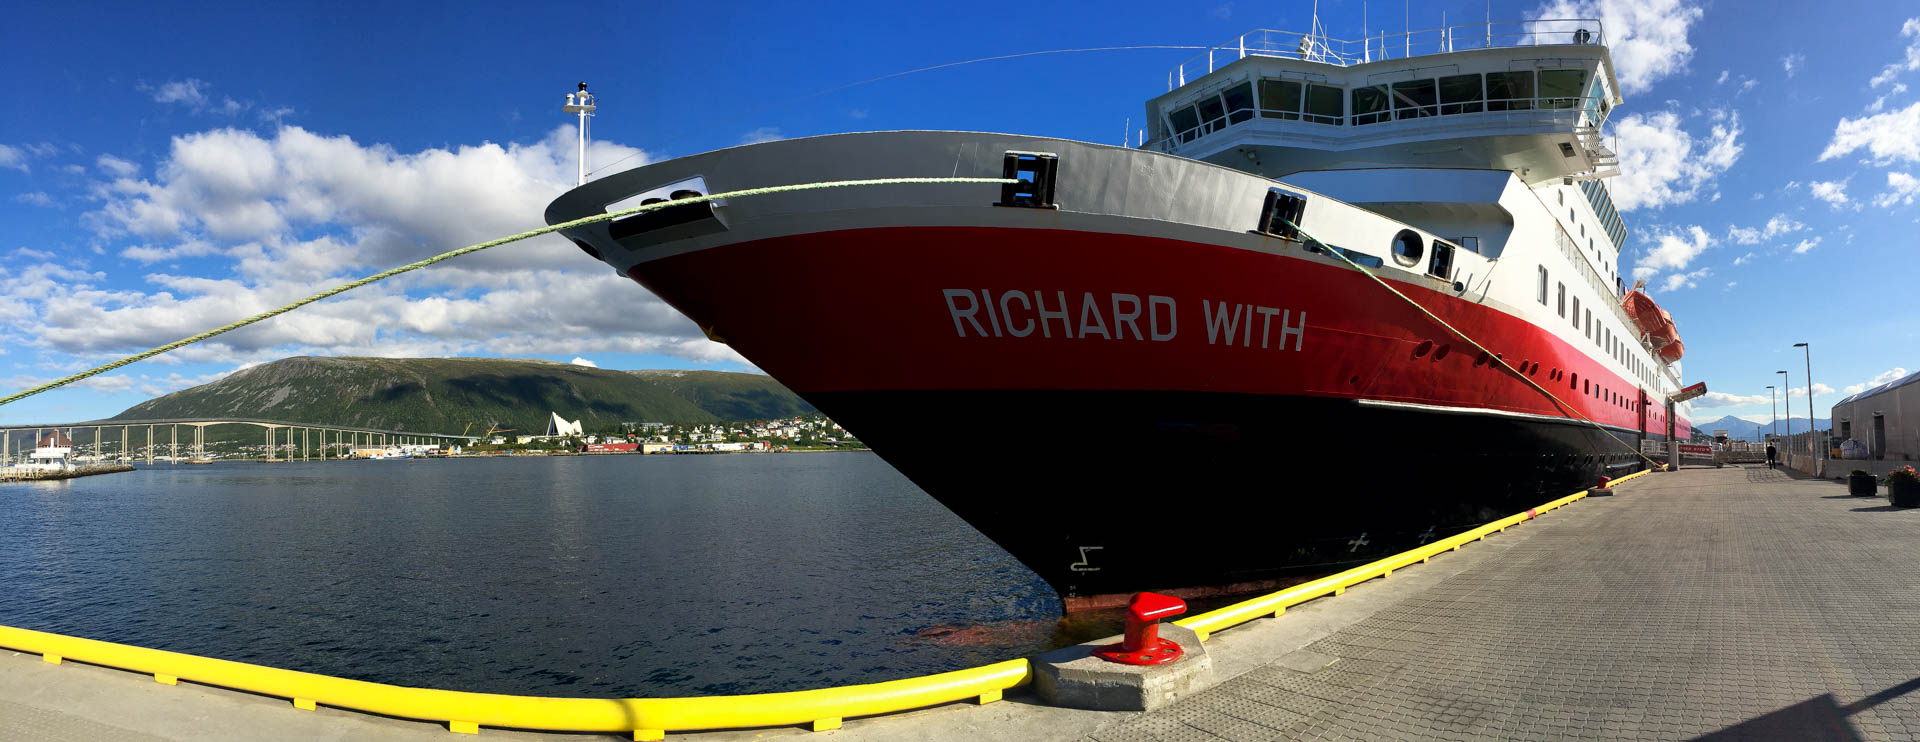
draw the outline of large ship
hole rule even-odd
[[[891,130],[764,142],[663,161],[586,183],[555,200],[545,216],[553,224],[651,202],[814,181],[924,177],[1013,177],[1015,184],[948,183],[809,190],[676,206],[564,231],[582,250],[642,284],[847,428],[923,489],[1049,581],[1072,611],[1144,589],[1190,594],[1257,590],[1289,576],[1336,569],[1451,534],[1646,465],[1639,451],[1690,435],[1671,318],[1618,275],[1627,232],[1605,185],[1619,167],[1601,132],[1621,97],[1600,23],[1581,20],[1463,26],[1355,42],[1263,29],[1212,49],[1168,73],[1167,93],[1146,102],[1147,126],[1126,147],[1013,134]]]

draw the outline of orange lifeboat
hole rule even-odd
[[[1677,361],[1683,356],[1684,348],[1670,314],[1661,308],[1646,294],[1638,290],[1632,290],[1627,293],[1621,304],[1640,331],[1648,336],[1656,352],[1668,363]]]

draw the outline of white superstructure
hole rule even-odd
[[[1596,20],[1553,20],[1457,26],[1360,40],[1258,29],[1209,50],[1168,73],[1169,92],[1148,101],[1144,147],[1254,173],[1348,202],[1440,236],[1494,264],[1507,263],[1482,299],[1552,330],[1658,401],[1681,388],[1679,363],[1665,363],[1620,305],[1627,288],[1619,264],[1628,233],[1605,184],[1619,163],[1601,134],[1609,113],[1622,102],[1601,23]],[[1476,288],[1467,270],[1479,262],[1455,258],[1457,278]]]

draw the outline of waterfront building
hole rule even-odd
[[[1920,459],[1920,383],[1920,371],[1869,389],[1843,399],[1834,405],[1830,413],[1835,442],[1853,439],[1864,444],[1866,458],[1876,460],[1911,461]]]

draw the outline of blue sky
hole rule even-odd
[[[579,79],[601,97],[593,161],[624,167],[764,138],[898,128],[986,129],[1117,143],[1188,51],[1161,49],[1033,56],[918,73],[811,97],[809,93],[937,63],[1050,49],[1220,43],[1252,28],[1306,30],[1312,2],[1037,4],[1010,16],[1002,6],[900,3],[511,5],[503,3],[19,4],[0,33],[0,225],[0,388],[17,389],[215,326],[350,278],[530,226],[573,178],[572,125],[557,109]],[[1686,376],[1714,388],[1694,416],[1767,418],[1776,369],[1805,384],[1799,341],[1812,341],[1819,415],[1849,389],[1920,365],[1920,300],[1911,288],[1920,211],[1920,95],[1920,7],[1904,3],[1564,0],[1492,4],[1495,19],[1601,17],[1628,97],[1609,124],[1628,173],[1611,184],[1632,233],[1625,259],[1676,317],[1687,345]],[[0,410],[4,423],[90,419],[251,364],[293,355],[493,355],[588,361],[603,367],[747,368],[656,299],[553,237],[463,259]],[[1483,18],[1484,2],[1417,2],[1413,29]],[[1323,0],[1319,15],[1333,37],[1361,37],[1361,3]],[[1400,30],[1401,3],[1369,3],[1368,29]]]

